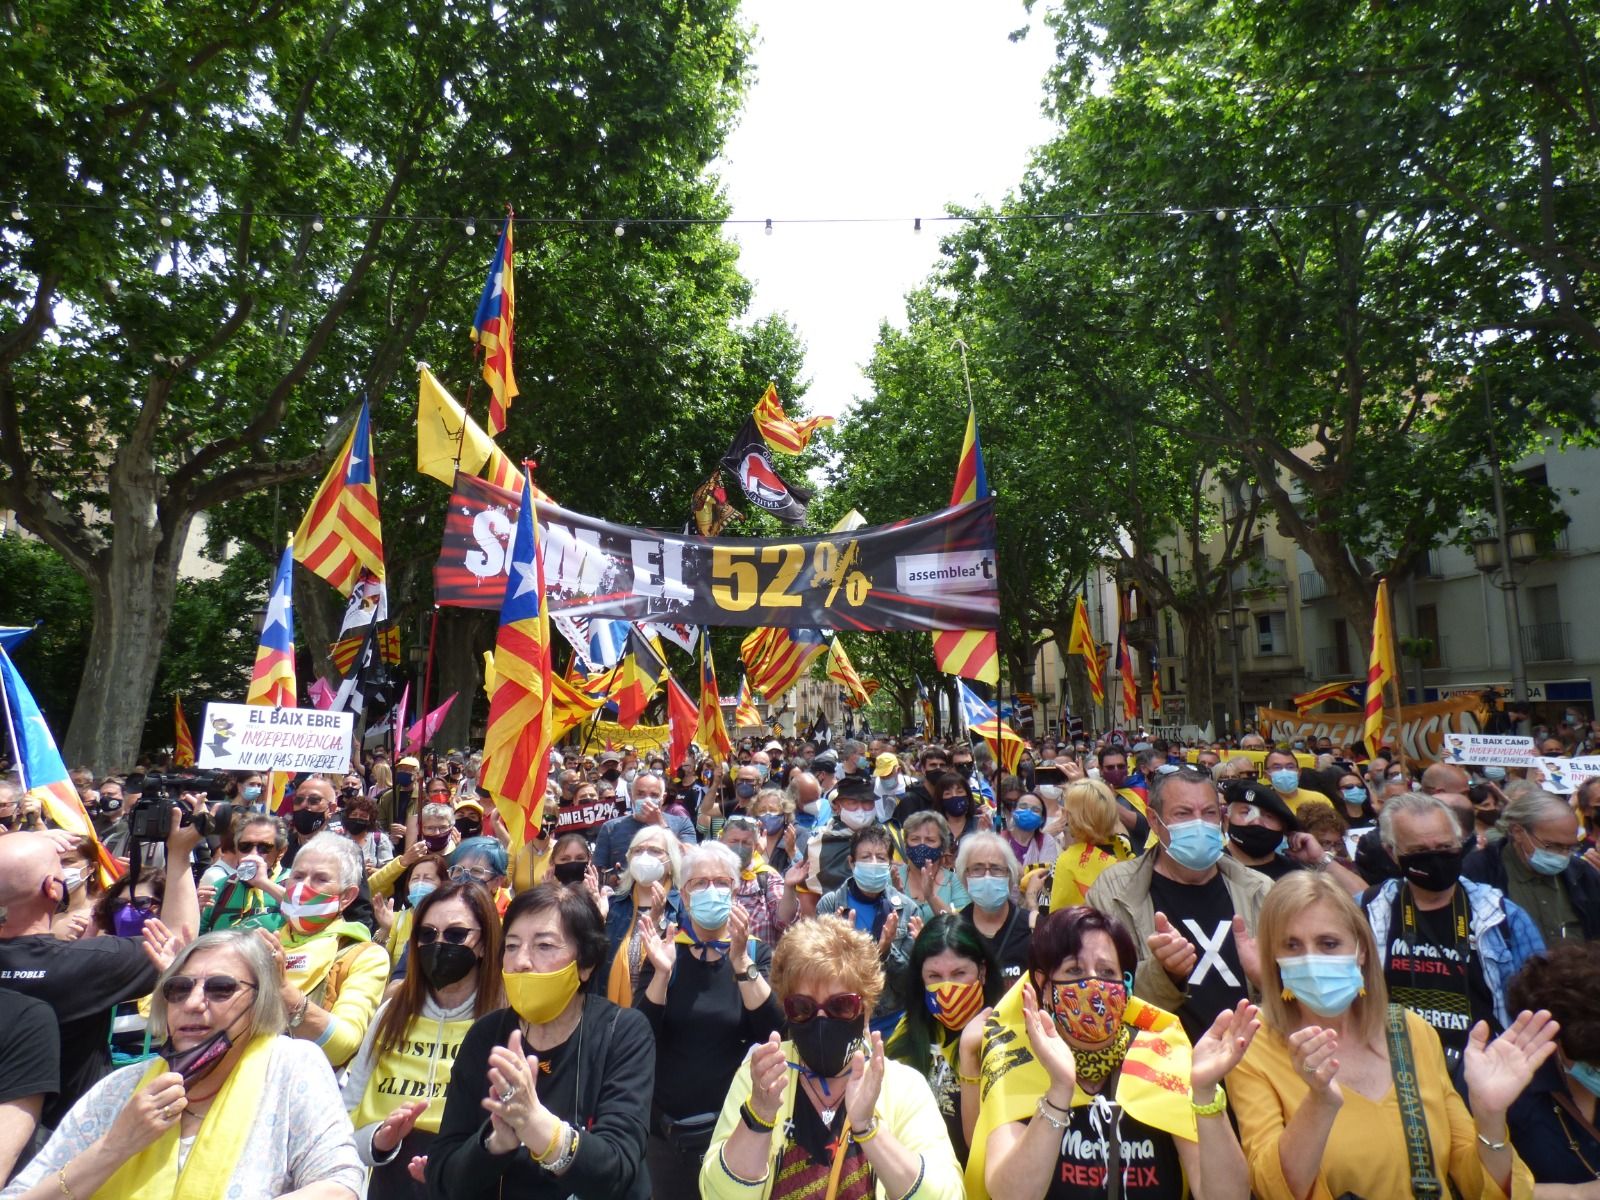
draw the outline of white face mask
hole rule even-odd
[[[666,874],[666,865],[652,854],[641,853],[633,856],[629,861],[630,875],[635,883],[649,885],[660,881]]]
[[[77,868],[71,868],[63,871],[63,876],[67,891],[75,891],[87,881],[87,873]]]
[[[876,819],[876,812],[872,809],[839,808],[838,813],[839,819],[845,826],[853,830],[858,830],[872,824]]]
[[[814,816],[818,813],[820,806],[820,800],[808,802],[802,805],[800,810],[808,815]]]

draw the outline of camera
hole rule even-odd
[[[179,812],[180,827],[194,825],[203,836],[209,834],[210,817],[204,810],[192,813],[177,802],[177,793],[187,790],[205,790],[204,783],[193,789],[178,786],[189,780],[172,780],[161,774],[146,774],[137,787],[139,798],[129,813],[130,840],[145,843],[157,843],[166,841],[172,830],[172,815],[175,809]],[[130,780],[127,790],[135,790]]]

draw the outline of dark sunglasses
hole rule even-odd
[[[797,995],[785,998],[783,1006],[786,1018],[790,1024],[803,1024],[812,1020],[819,1014],[838,1020],[857,1020],[863,1014],[864,1004],[862,997],[854,993],[840,993],[829,997],[820,1005],[809,996]]]
[[[276,848],[275,843],[257,842],[239,842],[236,847],[241,854],[248,855],[253,853],[265,856],[273,852]]]
[[[224,975],[214,975],[205,977],[174,976],[164,982],[161,989],[163,997],[168,1004],[175,1004],[187,1001],[197,984],[202,986],[205,999],[209,1002],[227,1002],[242,988],[256,988],[255,984]]]
[[[415,933],[415,940],[419,946],[429,945],[442,938],[448,945],[464,945],[476,931],[467,927],[452,926],[442,930],[427,926],[417,926]]]
[[[159,909],[161,902],[157,897],[147,896],[124,897],[122,903],[141,912],[148,912]]]

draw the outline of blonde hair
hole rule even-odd
[[[1383,1044],[1388,999],[1381,958],[1369,921],[1347,891],[1330,877],[1316,871],[1297,871],[1276,882],[1265,896],[1255,935],[1260,948],[1262,997],[1260,1008],[1265,1023],[1285,1038],[1303,1023],[1316,1024],[1315,1013],[1305,1022],[1297,1021],[1298,1004],[1283,997],[1284,989],[1276,957],[1291,920],[1314,904],[1325,904],[1334,910],[1345,931],[1356,941],[1361,958],[1364,988],[1351,1007],[1352,1022],[1360,1039],[1374,1046]]]
[[[811,918],[793,925],[779,942],[771,958],[770,984],[780,1001],[797,992],[806,984],[822,981],[836,981],[841,989],[862,996],[866,1013],[871,1014],[884,987],[884,977],[875,940],[842,918],[830,915]]]
[[[1101,780],[1086,778],[1075,781],[1067,786],[1062,795],[1061,806],[1066,815],[1068,833],[1073,841],[1091,845],[1100,845],[1112,842],[1118,827],[1117,802],[1112,789]]]

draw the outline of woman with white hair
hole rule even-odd
[[[231,1200],[351,1200],[365,1195],[366,1175],[354,1145],[352,1128],[324,1054],[307,1042],[281,1037],[288,1016],[281,992],[272,984],[278,972],[268,943],[251,931],[232,929],[206,934],[180,949],[158,979],[151,1001],[150,1023],[155,1036],[165,1038],[156,1058],[127,1066],[100,1080],[70,1109],[43,1150],[2,1194],[8,1200],[75,1200],[98,1196],[148,1200],[158,1197],[227,1197]]]
[[[287,1031],[292,1037],[314,1041],[336,1069],[349,1061],[360,1047],[389,977],[390,961],[386,948],[373,941],[367,927],[344,916],[357,899],[365,868],[357,846],[342,835],[322,831],[304,843],[295,858],[279,909],[283,923],[274,935],[262,929],[258,935],[271,950],[278,970],[274,981],[287,1011]]]
[[[1020,866],[1005,837],[989,832],[973,832],[960,843],[954,871],[971,898],[971,903],[961,910],[962,919],[973,927],[1000,967],[1002,976],[1009,983],[1020,977],[1026,965],[1033,923],[1037,916],[1037,907],[1021,905],[1019,893]]]
[[[641,922],[647,920],[660,936],[670,923],[680,921],[680,842],[665,825],[648,825],[636,831],[626,851],[626,865],[609,900],[606,923],[611,956],[607,977],[607,997],[617,1004],[630,1008],[639,989],[644,962],[644,943],[638,935]]]
[[[682,927],[669,925],[663,936],[647,918],[638,922],[645,963],[634,1005],[650,1022],[656,1045],[655,1085],[647,1156],[654,1200],[695,1200],[700,1164],[728,1089],[750,1046],[783,1029],[783,1015],[767,982],[772,947],[751,936],[749,913],[733,899],[741,868],[739,857],[727,844],[711,841],[684,849],[681,862]]]

